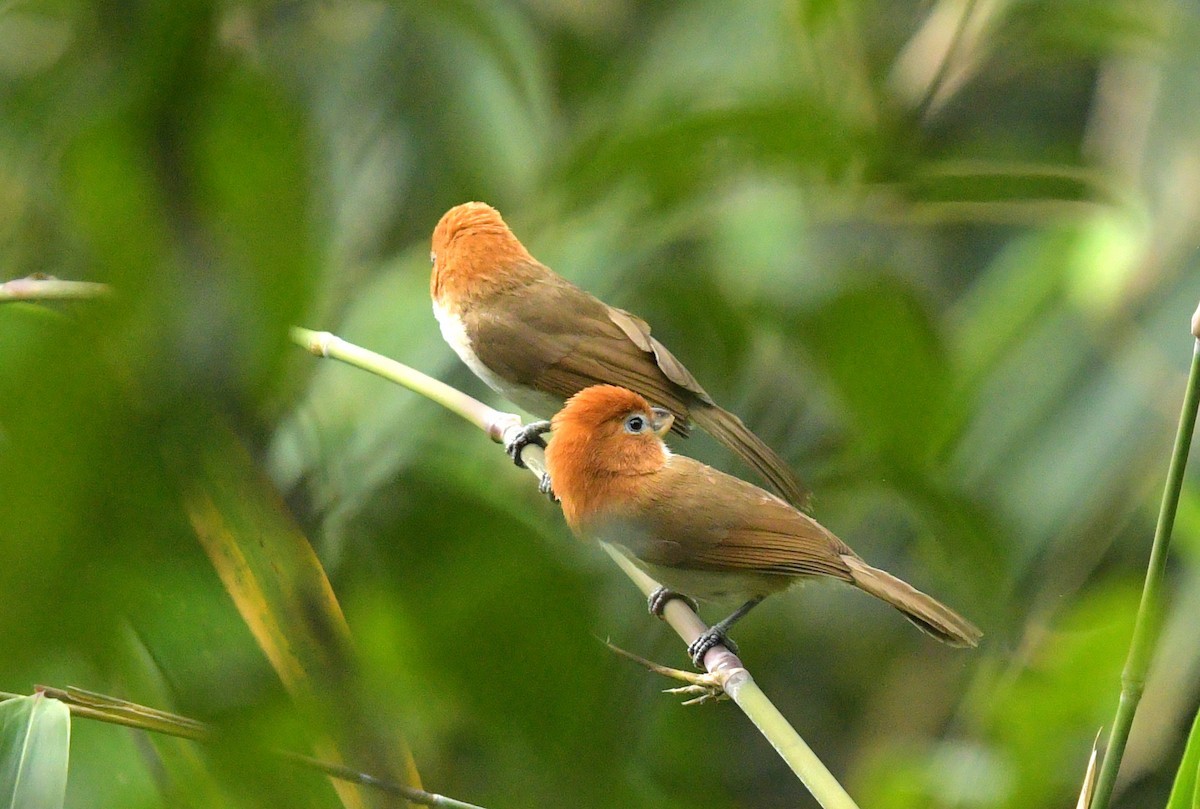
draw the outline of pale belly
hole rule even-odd
[[[562,407],[562,400],[531,388],[513,384],[492,372],[477,356],[462,321],[455,315],[434,302],[433,310],[444,339],[472,372],[494,390],[524,410],[540,418],[549,419]]]

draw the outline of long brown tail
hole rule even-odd
[[[933,598],[917,590],[910,585],[886,572],[872,567],[857,556],[843,555],[842,559],[848,566],[856,586],[890,604],[921,630],[950,645],[976,647],[983,633],[970,622]]]
[[[767,481],[784,499],[804,510],[808,509],[810,493],[783,459],[748,429],[736,415],[715,405],[703,405],[692,408],[690,415],[698,425],[733,452]]]

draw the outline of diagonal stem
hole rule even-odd
[[[1096,785],[1091,809],[1107,809],[1135,713],[1140,699],[1158,635],[1162,598],[1161,594],[1167,559],[1167,553],[1179,500],[1200,401],[1200,308],[1193,319],[1193,333],[1197,340],[1193,349],[1193,357],[1150,556],[1147,573],[1129,651],[1121,678],[1122,686],[1119,700]]]
[[[48,276],[31,276],[0,283],[0,303],[16,301],[37,301],[87,299],[109,297],[112,293],[111,288],[106,284],[94,282],[62,280]]]
[[[705,667],[729,696],[753,722],[824,809],[859,809],[854,801],[757,685],[738,657],[718,644],[706,654]],[[444,406],[472,423],[495,440],[507,442],[522,427],[520,417],[497,411],[443,383],[405,365],[362,348],[327,333],[293,327],[291,334],[293,341],[316,355],[340,360],[398,383]],[[671,599],[663,610],[663,618],[689,645],[709,628],[682,599]],[[642,571],[623,553],[612,545],[601,543],[604,549],[647,597],[661,585]],[[544,467],[542,448],[530,443],[521,453],[521,462],[540,480]]]

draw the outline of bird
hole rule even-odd
[[[482,202],[468,202],[452,208],[441,217],[432,234],[430,291],[434,310],[443,338],[474,373],[498,393],[540,419],[550,419],[569,397],[594,384],[616,384],[633,390],[674,414],[674,432],[685,437],[694,422],[733,452],[787,500],[805,509],[810,494],[786,462],[732,413],[718,406],[683,364],[651,334],[649,324],[629,312],[609,306],[537,261],[514,235],[497,210]],[[529,442],[546,446],[541,436],[550,428],[546,420],[529,425],[506,447],[519,467],[521,451]]]
[[[660,616],[670,598],[701,599],[738,599],[742,606],[711,628],[688,648],[694,663],[702,669],[705,652],[720,643],[735,652],[728,629],[766,597],[802,580],[826,578],[846,582],[888,603],[924,632],[952,646],[976,647],[983,633],[958,613],[889,573],[870,566],[845,543],[809,515],[759,487],[670,450],[663,439],[675,421],[671,411],[652,405],[640,394],[614,385],[591,386],[572,396],[554,418],[544,460],[568,527],[581,538],[604,541],[616,546],[662,586],[649,597],[650,611]]]

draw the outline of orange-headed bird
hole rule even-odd
[[[833,533],[799,510],[762,489],[669,450],[661,438],[671,429],[674,417],[668,410],[651,406],[643,396],[618,386],[592,386],[574,395],[555,417],[545,456],[550,479],[570,528],[578,535],[616,544],[664,588],[650,597],[650,609],[658,615],[669,598],[686,595],[701,598],[735,597],[745,603],[688,648],[698,667],[711,646],[727,642],[726,630],[762,599],[804,578],[827,577],[847,582],[892,605],[919,628],[947,644],[975,647],[982,635],[974,625],[943,604],[884,571],[871,567]]]
[[[790,502],[805,508],[809,494],[788,465],[733,414],[718,406],[692,375],[651,333],[648,324],[626,311],[609,306],[564,279],[532,257],[493,208],[477,201],[455,206],[443,216],[433,232],[431,292],[434,311],[446,341],[477,376],[514,403],[542,419],[550,419],[567,398],[592,385],[608,383],[631,389],[674,415],[674,431],[685,436],[694,421],[743,460]],[[542,443],[539,436],[548,426],[545,422],[532,427],[508,450],[520,466],[520,449],[528,442]]]

